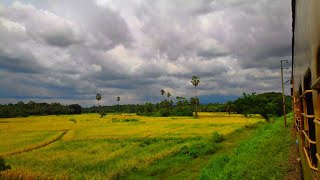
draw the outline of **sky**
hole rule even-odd
[[[87,107],[96,104],[95,96],[97,92],[103,96],[100,104],[107,105],[117,104],[116,97],[121,97],[120,104],[158,102],[161,98],[161,89],[171,93],[173,100],[177,95],[189,98],[194,95],[194,88],[190,81],[193,75],[200,77],[200,83],[196,90],[199,96],[207,96],[213,94],[239,96],[244,92],[255,92],[260,93],[274,91],[281,92],[280,60],[286,59],[290,61],[284,67],[291,67],[291,0],[159,0],[155,1],[145,0],[34,0],[16,1],[0,0],[0,103],[15,103],[19,101],[58,102],[65,104],[77,103]],[[284,69],[284,80],[290,79],[291,69]],[[289,93],[290,85],[285,85],[286,93]]]

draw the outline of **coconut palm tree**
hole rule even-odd
[[[200,82],[199,77],[195,76],[193,76],[191,82],[195,87],[195,99],[197,97],[196,94],[196,88],[199,84]],[[195,116],[198,117],[197,110],[197,104],[199,103],[195,103]]]
[[[120,112],[120,106],[119,105],[120,97],[117,97],[118,105],[118,112]]]
[[[96,99],[98,102],[98,106],[100,106],[99,101],[100,101],[102,97],[101,94],[96,94]]]
[[[163,100],[163,96],[165,93],[165,91],[163,89],[160,91],[162,96],[162,100]]]
[[[171,96],[171,93],[169,92],[167,92],[167,97],[169,101],[169,97]]]

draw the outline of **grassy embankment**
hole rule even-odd
[[[260,117],[245,118],[240,115],[233,115],[229,117],[224,113],[199,113],[199,120],[191,117],[168,117],[164,118],[146,117],[127,114],[119,115],[109,115],[102,119],[96,114],[88,114],[69,116],[51,116],[5,119],[0,119],[0,138],[6,141],[0,141],[0,147],[6,147],[0,149],[0,153],[5,156],[7,163],[13,167],[10,171],[2,172],[2,176],[31,178],[38,177],[49,177],[62,179],[67,178],[79,179],[86,178],[101,179],[123,177],[134,177],[129,174],[147,170],[167,161],[167,166],[172,167],[169,162],[175,162],[177,158],[182,159],[177,165],[181,162],[187,161],[194,164],[217,152],[219,148],[224,147],[223,143],[228,142],[228,137],[240,128],[263,121]],[[216,143],[212,135],[215,131],[227,136],[227,141],[220,143]],[[198,174],[203,162],[194,168],[193,175]],[[30,133],[28,141],[24,141],[25,135]],[[67,131],[62,138],[58,135]]]
[[[264,125],[265,123],[264,121],[260,121],[255,124],[249,124],[237,129],[231,133],[225,135],[222,141],[216,141],[217,139],[214,135],[207,141],[200,142],[208,144],[214,143],[215,150],[214,153],[207,154],[203,154],[195,158],[191,156],[187,156],[181,153],[172,154],[172,155],[151,165],[147,168],[139,171],[132,172],[122,179],[197,179],[202,168],[206,166],[212,158],[218,155],[223,154],[228,154],[232,152],[235,147],[239,145],[239,143],[254,134],[257,128]]]
[[[294,146],[295,141],[291,134],[292,123],[292,114],[288,115],[289,123],[289,127],[285,128],[283,125],[283,118],[277,118],[274,124],[266,124],[258,128],[256,132],[249,138],[245,140],[231,153],[223,153],[213,156],[206,168],[201,172],[200,179],[215,179],[220,180],[239,179],[284,179],[287,174],[290,170],[290,165],[288,159],[289,158],[290,146]]]

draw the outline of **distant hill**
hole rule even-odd
[[[222,95],[216,94],[213,94],[209,95],[201,95],[197,97],[200,99],[200,103],[202,104],[215,103],[224,103],[228,101],[232,101],[236,100],[239,96],[231,95]]]

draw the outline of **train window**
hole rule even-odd
[[[313,93],[307,93],[305,97],[305,107],[304,112],[309,115],[314,115],[313,101],[312,94]],[[315,130],[315,126],[314,121],[313,123],[314,118],[309,118],[305,119],[307,120],[308,133],[307,133],[312,141],[315,141],[316,139]],[[304,79],[304,90],[310,90],[311,88],[311,72],[309,69]],[[310,144],[309,151],[311,155],[311,157],[312,163],[316,165],[317,163],[316,152],[316,145],[314,144]]]

